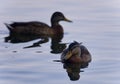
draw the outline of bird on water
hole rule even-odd
[[[6,27],[9,29],[10,33],[22,34],[29,35],[48,35],[49,36],[54,35],[58,34],[57,35],[65,33],[64,32],[64,31],[62,27],[59,23],[61,21],[63,21],[72,22],[72,21],[66,18],[63,14],[64,13],[58,12],[54,12],[52,16],[51,17],[51,26],[50,26],[45,23],[37,21],[23,22],[14,22],[11,24],[9,24],[5,23]]]
[[[91,55],[87,48],[83,45],[81,44],[83,43],[79,43],[76,41],[72,42],[68,47],[69,48],[67,48],[62,52],[61,59],[62,62],[64,63],[68,62],[66,63],[89,63],[91,60]]]

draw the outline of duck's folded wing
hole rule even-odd
[[[9,25],[7,24],[8,29],[13,32],[15,33],[28,34],[37,34],[35,35],[42,34],[40,35],[44,34],[47,34],[49,30],[51,33],[51,28],[46,24],[41,22],[37,22],[33,21],[35,22],[15,22]]]
[[[81,56],[84,62],[90,62],[92,60],[91,55],[87,48],[85,46],[81,45],[80,44],[81,52]]]

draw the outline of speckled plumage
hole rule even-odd
[[[79,63],[84,62],[82,63],[89,62],[91,61],[91,55],[85,46],[81,45],[82,44],[75,41],[74,42],[70,44],[68,48],[64,50],[61,56],[61,58],[62,62],[66,62],[75,63]]]
[[[11,24],[9,24],[5,23],[6,27],[11,31],[9,32],[23,34],[27,34],[30,35],[28,34],[37,35],[50,35],[59,34],[63,34],[63,32],[64,32],[62,27],[59,23],[59,21],[65,21],[72,22],[70,20],[66,19],[62,13],[60,12],[57,12],[53,13],[53,14],[51,18],[51,26],[48,25],[42,22],[37,21],[23,22],[15,22]]]

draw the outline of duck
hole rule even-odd
[[[63,51],[61,55],[61,61],[64,63],[87,63],[91,62],[91,55],[87,48],[83,45],[81,45],[83,44],[76,41],[73,42],[68,46],[69,47],[64,50]]]
[[[62,12],[57,11],[53,13],[51,17],[51,26],[50,26],[45,23],[37,21],[22,22],[13,22],[12,24],[4,23],[6,27],[7,27],[11,34],[12,33],[20,34],[31,35],[49,35],[47,36],[52,35],[56,35],[57,33],[57,35],[65,33],[64,32],[63,27],[58,23],[61,21],[63,21],[72,22],[72,21],[66,18]]]

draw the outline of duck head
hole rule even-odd
[[[68,19],[60,12],[57,12],[53,13],[53,14],[51,18],[51,22],[52,26],[54,25],[58,25],[59,21],[63,21],[72,22],[72,21]]]
[[[64,60],[68,60],[72,57],[74,57],[72,56],[80,58],[81,52],[80,45],[83,43],[79,43],[75,41],[74,42],[70,44],[66,50],[65,54],[63,51],[62,58]]]

